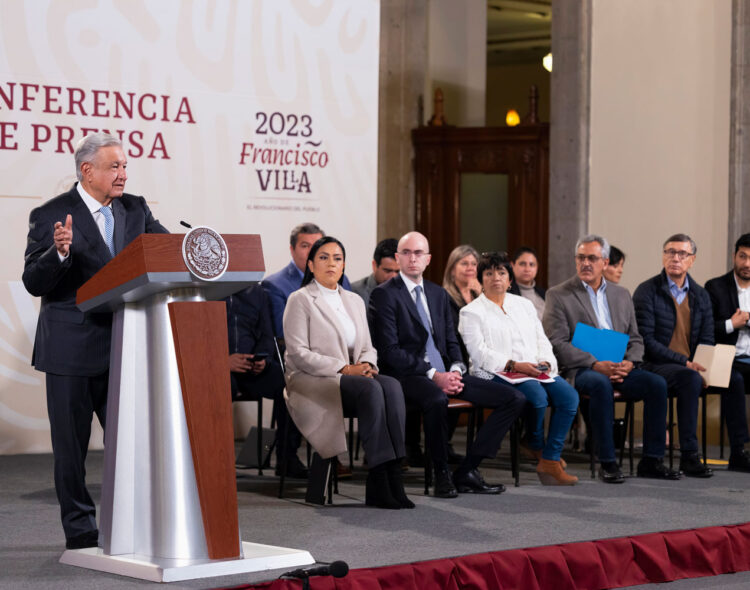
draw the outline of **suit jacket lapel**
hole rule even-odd
[[[737,290],[737,285],[735,281],[734,275],[734,271],[732,269],[727,276],[726,287],[729,293],[732,304],[733,310],[739,309],[739,296]]]
[[[592,306],[590,298],[588,293],[581,283],[580,279],[575,276],[574,282],[571,286],[576,297],[584,309],[591,325],[595,327],[599,327],[599,323],[595,312]]]
[[[71,211],[73,219],[73,229],[74,241],[77,233],[89,244],[91,249],[99,259],[106,263],[112,258],[97,225],[94,220],[92,215],[75,188],[74,188],[76,199],[73,211]]]
[[[417,310],[416,305],[406,285],[400,276],[390,279],[398,284],[399,292],[399,296],[402,300],[402,302],[406,307],[416,324],[423,329],[424,329],[421,319]]]
[[[117,254],[124,249],[126,232],[126,216],[124,207],[118,198],[117,198],[112,201],[112,206],[114,222],[114,239],[115,253]]]

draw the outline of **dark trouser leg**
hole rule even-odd
[[[726,421],[730,444],[732,451],[740,451],[748,440],[748,428],[746,416],[746,402],[745,398],[746,384],[746,378],[740,371],[733,369],[731,373],[729,387],[722,391],[721,396],[722,411]],[[749,373],[747,378],[750,378]]]
[[[406,412],[405,431],[405,441],[407,446],[412,447],[418,447],[421,442],[422,420],[422,415],[421,408],[417,407],[409,407]]]
[[[699,398],[703,388],[703,382],[699,372],[677,364],[648,364],[647,369],[661,376],[666,380],[669,392],[677,397],[677,412],[680,449],[681,455],[698,453],[697,428],[697,419]]]
[[[95,412],[103,427],[105,422],[108,373],[94,377],[53,375],[48,373],[46,377],[47,403],[54,457],[54,476],[56,492],[60,505],[63,528],[67,539],[97,530],[94,503],[85,486],[85,461],[90,437],[91,423]]]
[[[598,456],[600,463],[610,463],[615,461],[615,455],[613,437],[613,387],[608,377],[591,369],[580,369],[575,375],[575,387],[581,396],[589,398],[589,415],[591,426],[591,432],[595,451]]]
[[[340,387],[344,414],[357,415],[360,437],[371,469],[387,462],[404,456],[403,427],[405,416],[404,401],[400,386],[395,379],[383,375],[372,378],[343,375],[340,381]]]
[[[615,386],[625,399],[638,400],[643,400],[644,404],[643,413],[643,432],[644,456],[660,459],[664,457],[666,432],[665,427],[667,416],[667,384],[664,378],[645,370],[635,369],[620,383]]]
[[[471,376],[463,376],[464,389],[457,397],[471,402],[482,408],[493,408],[492,412],[478,432],[472,445],[467,451],[466,457],[459,470],[477,468],[479,460],[495,456],[505,435],[523,409],[526,403],[526,399],[522,393],[512,386]]]
[[[425,439],[426,446],[429,450],[436,471],[447,469],[447,407],[448,399],[445,393],[430,379],[425,376],[414,376],[401,379],[401,383],[407,404],[418,407],[422,413],[424,425]]]

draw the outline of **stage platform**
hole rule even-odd
[[[530,463],[522,463],[521,487],[513,488],[506,449],[497,458],[482,469],[487,481],[504,483],[509,491],[499,496],[464,495],[449,501],[422,495],[422,469],[413,469],[405,474],[408,491],[418,507],[414,510],[387,511],[364,507],[364,468],[355,465],[354,480],[342,481],[333,506],[315,507],[303,503],[304,482],[290,480],[285,500],[276,499],[278,479],[271,474],[259,478],[254,470],[238,471],[239,515],[242,540],[308,550],[319,561],[345,560],[351,568],[372,567],[511,549],[634,535],[654,532],[750,522],[750,475],[729,472],[722,466],[715,466],[716,474],[712,479],[665,482],[632,478],[622,485],[606,485],[589,478],[587,455],[565,452],[571,471],[582,480],[574,487],[542,487]],[[0,589],[36,588],[123,589],[152,585],[146,582],[58,564],[65,546],[52,479],[52,455],[0,456]],[[169,588],[205,588],[234,586],[277,578],[280,570],[174,583]],[[750,587],[750,574],[744,573],[670,583],[669,589]],[[103,453],[91,452],[87,465],[91,492],[98,503]],[[708,456],[719,456],[715,449]]]

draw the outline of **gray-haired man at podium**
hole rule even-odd
[[[69,190],[31,211],[23,277],[24,285],[31,295],[42,297],[32,360],[35,369],[46,373],[47,402],[54,459],[54,478],[68,550],[98,546],[98,535],[94,504],[85,486],[85,463],[93,414],[105,425],[112,313],[83,313],[75,306],[76,290],[141,233],[169,233],[152,215],[144,198],[124,193],[127,162],[120,140],[106,133],[87,135],[78,145],[74,155],[78,182]]]

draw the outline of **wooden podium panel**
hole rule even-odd
[[[189,435],[209,557],[215,559],[238,557],[240,552],[238,512],[234,463],[234,450],[228,341],[225,302],[173,302],[168,304],[183,397],[187,427]]]

